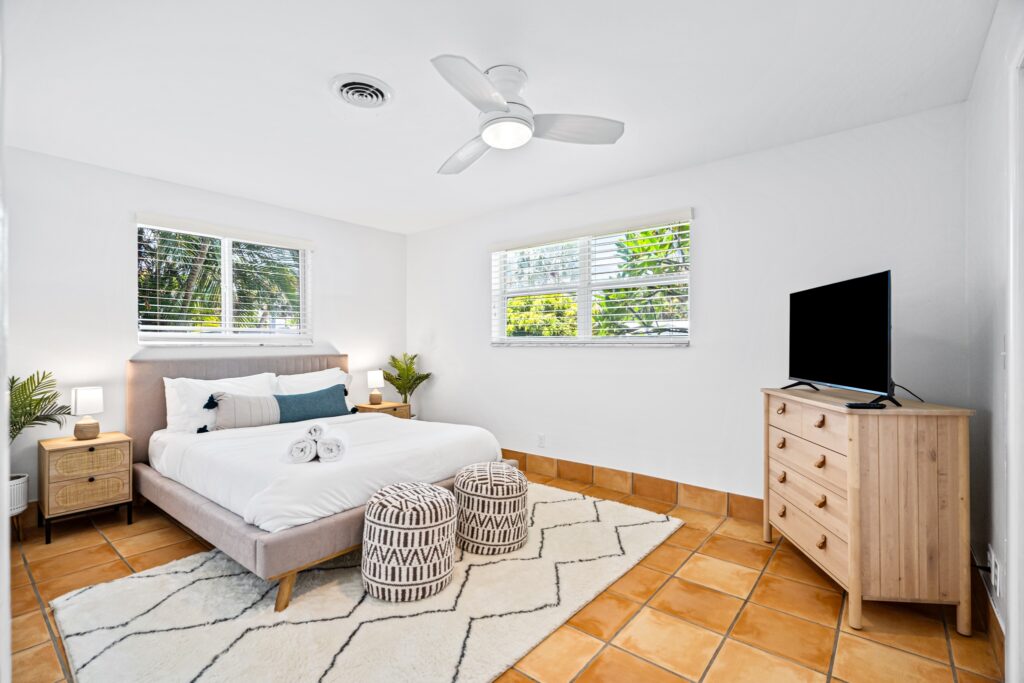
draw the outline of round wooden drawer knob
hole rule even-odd
[[[824,414],[821,414],[818,420],[814,423],[814,427],[817,428],[821,428],[825,425],[826,418]]]
[[[777,449],[781,449],[785,448],[786,444],[786,438],[784,437],[780,439],[780,440],[777,444]]]
[[[785,517],[786,513],[786,506],[782,505],[779,509],[777,513],[779,517]]]
[[[93,452],[95,451],[95,447],[90,446],[88,449],[89,452]]]
[[[826,456],[823,454],[815,461],[814,466],[820,469],[825,467],[826,461]]]
[[[824,549],[827,544],[827,538],[825,535],[821,535],[820,539],[816,543],[816,547],[819,549]]]
[[[782,471],[777,477],[777,481],[780,483],[784,483],[787,479],[787,475],[786,471]]]
[[[820,508],[824,508],[827,503],[827,498],[825,494],[822,494],[818,500],[814,503],[816,507]]]
[[[786,405],[787,404],[783,403],[777,408],[776,412],[778,415],[782,415],[785,413],[786,409]]]

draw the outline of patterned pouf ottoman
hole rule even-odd
[[[371,597],[394,602],[416,601],[438,593],[451,582],[454,563],[454,547],[457,516],[455,498],[449,490],[427,483],[400,483],[381,488],[366,503],[362,555],[362,578],[365,589]]]
[[[455,477],[455,496],[458,503],[458,519],[457,540],[459,547],[468,552],[486,555],[494,555],[514,551],[524,546],[527,540],[527,480],[524,474],[514,467],[505,463],[495,461],[470,465],[461,469]]]

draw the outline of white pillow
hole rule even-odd
[[[328,388],[340,384],[344,384],[348,390],[351,382],[351,376],[338,368],[330,368],[325,370],[291,375],[281,375],[277,376],[278,393],[284,395],[308,393]],[[350,411],[353,407],[347,395],[345,400]]]
[[[242,395],[273,395],[276,389],[276,379],[274,373],[263,373],[246,377],[205,380],[186,378],[164,378],[165,394],[167,405],[167,431],[195,433],[205,425],[212,431],[216,416],[215,410],[204,408],[211,394],[220,391]]]

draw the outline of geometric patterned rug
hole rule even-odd
[[[300,573],[288,610],[274,613],[275,584],[256,577],[218,550],[202,553],[134,575],[69,593],[51,602],[73,676],[80,683],[120,681],[446,681],[485,682],[501,674],[645,556],[682,524],[678,519],[610,501],[531,483],[528,490],[529,534],[527,545],[515,552],[497,556],[474,555],[457,550],[453,582],[438,594],[414,603],[386,603],[367,596],[362,587],[358,551]]]

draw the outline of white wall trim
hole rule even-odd
[[[692,207],[682,207],[645,215],[628,215],[583,225],[577,225],[570,228],[561,228],[543,232],[543,236],[536,239],[525,239],[517,241],[512,238],[492,244],[491,251],[507,251],[542,246],[592,235],[599,235],[634,229],[647,226],[667,225],[692,221],[694,214]]]
[[[1020,459],[1024,452],[1024,44],[1018,49],[1010,77],[1010,159],[1008,188],[1010,195],[1008,329],[1007,358],[1008,362],[1007,437],[1008,534],[1005,576],[1007,596],[1006,680],[1024,680],[1024,642],[1019,634],[1024,633],[1024,499],[1024,462]]]
[[[314,242],[290,236],[259,232],[247,229],[210,223],[193,219],[169,216],[155,213],[137,212],[135,216],[136,223],[157,228],[164,228],[181,231],[262,244],[278,247],[314,251]]]

